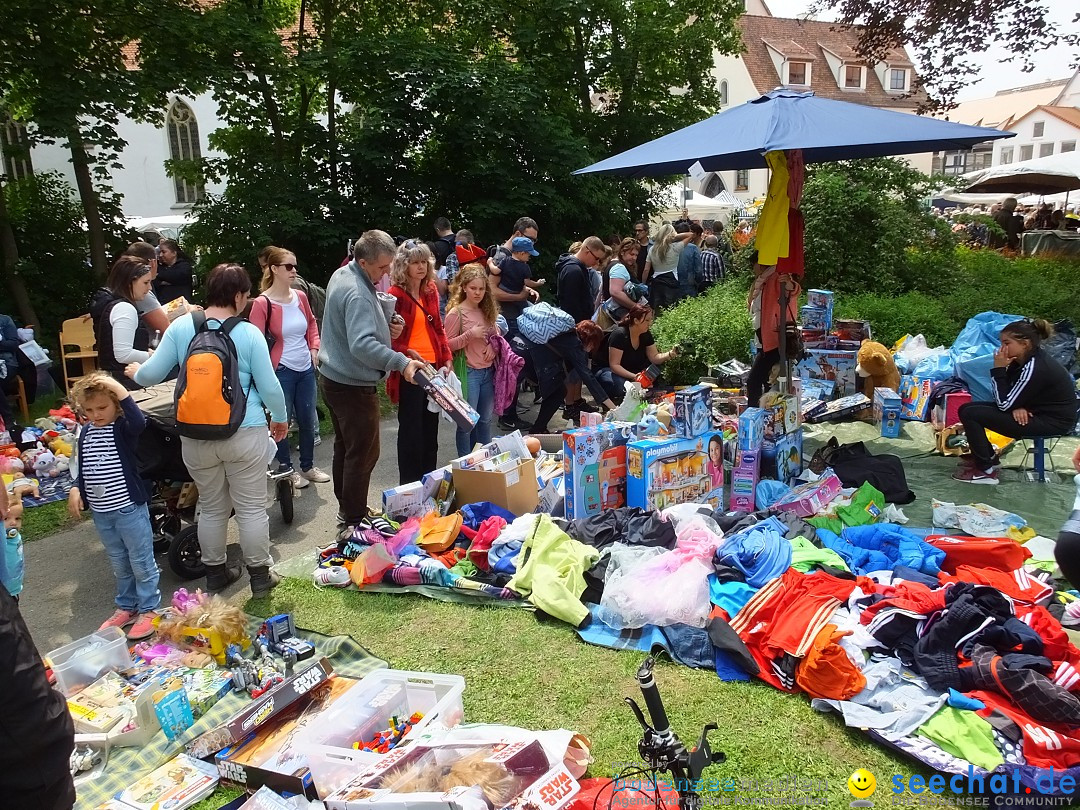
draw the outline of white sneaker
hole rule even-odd
[[[290,477],[292,484],[295,489],[301,489],[309,485],[309,479],[299,472],[294,470],[290,475]]]
[[[351,576],[349,571],[343,566],[329,566],[316,568],[313,574],[313,583],[318,588],[329,586],[343,588],[351,584]]]
[[[300,475],[306,480],[304,486],[309,481],[315,483],[324,483],[332,481],[331,476],[326,473],[317,467],[312,467],[305,471],[301,471]]]

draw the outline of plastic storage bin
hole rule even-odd
[[[320,796],[325,797],[376,761],[382,755],[352,748],[354,742],[369,739],[388,726],[393,716],[404,719],[418,711],[424,716],[403,739],[407,740],[420,735],[430,723],[450,728],[463,721],[462,695],[466,684],[461,676],[392,670],[379,670],[362,679],[325,712],[316,726],[308,728],[297,742],[298,749],[306,753],[311,774]]]
[[[123,629],[111,627],[69,643],[51,652],[47,656],[57,680],[57,686],[65,696],[73,695],[95,681],[104,673],[132,668],[133,662]]]

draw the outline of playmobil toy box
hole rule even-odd
[[[671,426],[672,434],[685,438],[691,438],[709,432],[711,425],[710,399],[712,386],[704,384],[697,384],[675,392],[674,397],[674,410]]]
[[[933,380],[913,375],[903,375],[901,380],[899,393],[902,401],[900,418],[911,421],[927,421],[929,417],[930,401],[935,385]]]
[[[773,509],[792,511],[799,517],[810,517],[821,511],[840,493],[841,483],[838,477],[829,470],[824,475],[816,481],[805,483],[794,488],[773,504]]]
[[[741,451],[731,475],[731,493],[729,507],[731,511],[750,512],[755,511],[755,492],[759,477],[759,453],[752,451]]]
[[[873,412],[874,418],[881,426],[881,436],[887,438],[898,438],[900,431],[900,416],[902,405],[901,397],[890,389],[875,389],[874,393]]]
[[[802,471],[803,457],[803,432],[800,428],[791,432],[780,435],[772,439],[766,439],[762,446],[760,468],[761,475],[790,485]]]
[[[811,349],[795,366],[796,375],[808,380],[821,380],[834,382],[836,386],[836,395],[845,396],[856,393],[856,379],[857,351]]]
[[[764,409],[757,407],[751,407],[740,413],[738,424],[738,450],[759,451],[765,436],[765,426],[767,415]]]
[[[568,431],[563,434],[564,500],[565,518],[579,519],[598,514],[604,510],[618,508],[627,505],[627,444],[635,438],[634,424],[627,422],[612,422]]]
[[[653,437],[630,442],[627,447],[627,506],[658,510],[680,503],[709,503],[716,509],[723,502],[723,469],[724,443],[723,434],[716,432],[693,438],[669,437]]]
[[[539,739],[492,740],[442,741],[435,737],[408,748],[394,750],[324,800],[327,810],[509,810],[562,810],[579,790],[578,783],[562,761],[552,761]]]

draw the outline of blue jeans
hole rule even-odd
[[[313,364],[306,371],[298,372],[283,366],[279,366],[276,373],[285,397],[289,421],[295,420],[299,429],[299,444],[300,468],[305,471],[312,468],[314,461],[314,429],[317,422],[316,403],[316,373]],[[292,468],[291,451],[288,435],[278,445],[276,459],[283,468]]]
[[[159,585],[159,570],[154,556],[153,535],[147,504],[131,504],[118,510],[104,511],[91,510],[95,525],[110,562],[117,584],[116,607],[130,612],[143,613],[159,608],[161,600]]]
[[[494,404],[494,388],[495,370],[492,366],[485,369],[468,368],[467,377],[467,398],[469,403],[478,413],[480,418],[471,431],[467,432],[458,429],[456,433],[456,447],[459,455],[466,455],[476,443],[487,444],[491,439],[491,427]]]

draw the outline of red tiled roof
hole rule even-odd
[[[1041,106],[1036,109],[1042,110],[1049,114],[1054,116],[1080,129],[1080,109],[1073,107],[1051,106]]]
[[[756,90],[765,93],[780,85],[782,81],[769,50],[769,45],[788,58],[803,56],[812,63],[810,88],[817,96],[869,104],[874,106],[914,108],[925,95],[921,92],[905,99],[901,93],[890,93],[885,90],[871,65],[866,68],[866,89],[862,91],[843,90],[830,69],[823,48],[848,63],[865,64],[854,52],[859,34],[858,29],[843,29],[834,23],[810,20],[744,15],[740,16],[738,23],[746,49],[742,57]],[[892,50],[887,60],[891,66],[913,70],[911,59],[903,48]]]

